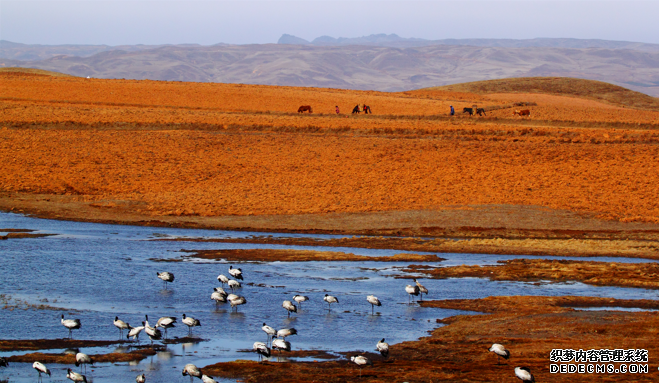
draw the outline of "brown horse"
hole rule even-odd
[[[303,105],[298,108],[298,113],[301,113],[307,111],[310,113],[312,113],[312,107],[309,105]]]

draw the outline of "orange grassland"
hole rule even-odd
[[[512,93],[479,94],[443,91],[420,91],[400,93],[249,85],[89,79],[5,72],[0,74],[0,193],[7,200],[1,208],[24,209],[29,198],[50,201],[48,195],[85,207],[89,211],[115,211],[120,222],[121,207],[148,220],[162,217],[275,216],[279,215],[413,211],[489,205],[526,205],[565,210],[605,220],[659,223],[659,204],[656,197],[659,180],[659,113],[570,96]],[[468,117],[459,111],[475,104],[488,110],[486,117]],[[349,115],[350,110],[359,102],[372,106],[373,115]],[[59,218],[86,219],[69,209],[60,211]],[[314,108],[314,114],[297,115],[297,106],[309,104]],[[531,109],[531,117],[512,117],[513,109]],[[449,104],[455,106],[458,116],[448,117]],[[342,115],[333,114],[338,104]],[[513,106],[522,102],[531,106]]]

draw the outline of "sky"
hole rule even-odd
[[[29,44],[101,44],[114,45],[195,43],[205,45],[221,43],[238,44],[276,43],[282,34],[290,34],[309,40],[325,35],[336,37],[356,37],[381,33],[428,39],[467,38],[499,38],[526,39],[542,37],[597,39],[659,43],[659,0],[643,1],[546,1],[530,0],[518,1],[476,0],[380,1],[327,1],[317,0],[295,1],[228,1],[210,0],[204,1],[84,0],[72,1],[50,0],[0,0],[0,39]]]

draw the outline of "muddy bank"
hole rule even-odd
[[[98,347],[103,347],[118,344],[131,344],[131,342],[121,341],[123,340],[109,341],[87,340],[63,339],[40,339],[36,340],[0,340],[0,351],[16,351],[33,350],[56,349]]]
[[[47,364],[75,364],[76,360],[75,354],[28,353],[30,354],[16,355],[6,358],[11,362],[26,363],[31,363],[38,361]],[[95,363],[112,363],[138,361],[142,360],[149,356],[156,354],[156,350],[152,348],[144,348],[124,353],[119,353],[115,352],[106,354],[101,354],[89,355],[94,362]]]
[[[271,262],[277,261],[292,262],[323,261],[347,261],[360,262],[367,261],[390,262],[438,262],[446,260],[435,255],[427,254],[407,254],[403,253],[390,256],[374,257],[351,254],[352,253],[305,250],[295,250],[247,249],[233,249],[229,250],[210,250],[186,251],[194,254],[182,257],[187,258],[197,258],[217,260]]]
[[[0,229],[0,232],[4,232],[8,233],[4,235],[0,235],[0,240],[16,239],[33,238],[38,238],[52,236],[56,234],[40,233],[31,233],[32,230],[22,229]]]
[[[381,237],[366,236],[332,239],[306,238],[277,238],[270,236],[262,236],[236,239],[172,239],[162,238],[156,240],[163,241],[237,243],[274,244],[300,246],[349,247],[380,249],[395,249],[424,252],[529,255],[573,256],[590,257],[603,256],[610,257],[627,257],[636,258],[659,259],[659,239],[627,240],[534,238],[524,239],[490,238],[457,239],[406,237]],[[645,238],[654,238],[655,234],[643,232],[638,234]]]
[[[452,278],[477,277],[500,281],[545,281],[560,282],[575,281],[598,286],[612,286],[654,289],[659,289],[659,263],[641,263],[637,264],[627,263],[559,260],[527,259],[514,259],[516,260],[498,261],[499,265],[493,266],[457,266],[441,268],[432,268],[422,265],[412,265],[402,270],[409,273],[423,273],[428,277],[437,279]]]
[[[493,297],[476,300],[453,300],[424,302],[422,306],[478,311],[489,315],[461,315],[440,321],[444,326],[434,330],[430,336],[414,341],[391,345],[389,359],[374,359],[373,366],[363,368],[361,381],[372,382],[406,381],[413,382],[451,382],[460,381],[483,382],[515,382],[514,367],[528,365],[537,381],[574,382],[575,374],[549,374],[549,356],[552,349],[559,348],[584,349],[647,349],[651,360],[659,353],[659,348],[654,341],[659,323],[659,314],[646,312],[576,311],[568,307],[602,306],[659,308],[658,302],[581,297],[539,297],[515,296],[511,297]],[[359,380],[359,368],[346,360],[322,362],[263,363],[240,361],[211,365],[203,368],[204,373],[216,376],[243,380],[247,382],[276,381],[289,382],[310,382],[314,381],[347,382]],[[498,365],[496,356],[486,350],[494,343],[501,343],[512,352],[510,359]],[[597,381],[612,382],[630,381],[628,374],[598,374]],[[638,374],[633,377],[635,381],[654,381],[654,374]]]

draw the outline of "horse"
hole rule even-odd
[[[514,115],[525,116],[529,116],[530,118],[530,110],[515,110],[513,114],[514,117]]]
[[[477,108],[476,110],[476,114],[479,116],[486,115],[485,110],[484,108]]]
[[[364,105],[363,109],[365,114],[372,114],[372,112],[370,106]]]
[[[470,116],[473,116],[474,112],[473,108],[464,107],[463,109],[463,113],[469,113]]]
[[[298,108],[298,113],[302,113],[306,111],[310,112],[308,113],[312,113],[312,107],[309,105],[303,105]]]
[[[352,111],[353,115],[355,113],[359,114],[360,113],[359,106],[360,105],[356,105],[353,109]]]

